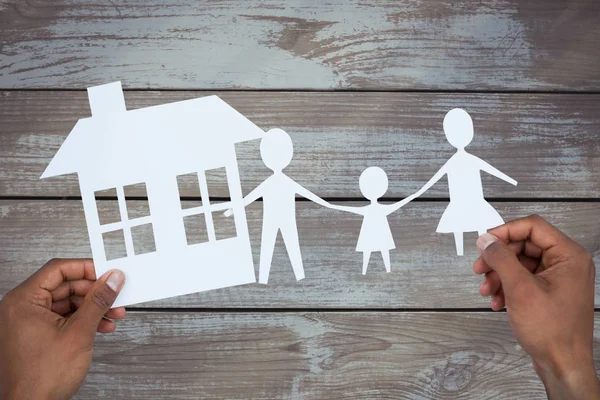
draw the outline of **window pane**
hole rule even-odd
[[[103,225],[111,223],[120,222],[121,220],[118,201],[117,196],[116,187],[111,189],[107,189],[95,192],[96,203],[100,224]]]
[[[226,168],[224,167],[218,168],[205,171],[205,175],[207,182],[208,191],[210,199],[211,204],[215,204],[224,202],[230,200],[230,195],[226,173]]]
[[[221,240],[229,238],[232,238],[237,236],[235,225],[235,214],[229,217],[224,216],[224,211],[216,211],[212,213],[213,223],[215,231],[216,240]]]
[[[123,258],[127,256],[126,250],[123,230],[114,231],[103,233],[103,239],[105,254],[108,261],[116,259]]]
[[[208,235],[206,225],[205,214],[196,214],[192,215],[183,217],[184,225],[186,234],[187,244],[189,245],[201,243],[204,243],[208,241]]]
[[[150,211],[147,196],[146,183],[138,183],[136,184],[128,185],[124,187],[124,192],[126,199],[127,210],[129,219],[132,219],[150,216]],[[144,198],[139,200],[131,200],[131,197]]]
[[[190,208],[198,206],[198,204],[192,204],[191,202],[182,200],[185,197],[194,199],[199,202],[201,198],[200,190],[197,173],[193,172],[195,173],[191,173],[177,176],[177,181],[181,204],[181,208],[184,209]]]
[[[151,223],[137,226],[131,227],[131,232],[133,244],[135,255],[150,253],[156,251],[153,230],[153,226]]]

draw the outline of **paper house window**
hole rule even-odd
[[[145,182],[132,185],[106,189],[95,192],[96,206],[100,224],[100,230],[103,239],[106,261],[154,252],[155,248],[153,228],[147,197]],[[133,200],[131,195],[141,199]]]
[[[211,192],[216,193],[217,188],[224,184],[229,192],[226,171],[225,167],[195,173],[191,173],[177,176],[180,198],[182,216],[188,245],[222,240],[237,237],[235,225],[235,215],[227,218],[222,213],[232,207],[228,192],[226,197],[211,197]],[[196,198],[200,195],[201,201],[186,200],[184,194],[189,191]]]

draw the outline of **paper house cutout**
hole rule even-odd
[[[264,132],[217,96],[212,96],[127,111],[120,82],[87,89],[93,117],[79,120],[41,177],[45,178],[77,172],[97,277],[112,269],[125,271],[127,282],[114,306],[121,306],[196,292],[249,283],[256,281],[235,149],[235,143],[261,138]],[[101,224],[94,192],[116,188],[120,215],[120,222]],[[134,184],[145,184],[150,214],[136,219],[129,216],[123,187]],[[212,205],[206,182],[205,170],[225,168],[231,200]],[[184,209],[181,205],[177,177],[191,173],[197,176],[202,206]],[[183,218],[193,215],[204,216],[208,238],[207,242],[188,245]],[[228,209],[233,209],[236,237],[220,240],[216,236],[212,217]],[[126,251],[126,257],[107,260],[103,236],[111,232],[123,233]],[[131,232],[141,226],[150,229],[154,237],[155,251],[136,255]]]

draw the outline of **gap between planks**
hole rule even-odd
[[[310,312],[333,313],[348,313],[367,312],[380,313],[384,312],[389,313],[447,313],[451,314],[470,313],[506,313],[506,309],[495,311],[490,308],[391,308],[362,308],[358,307],[348,308],[316,308],[312,307],[302,308],[297,307],[293,308],[242,308],[238,307],[232,308],[209,308],[205,307],[201,308],[195,307],[190,308],[182,307],[132,307],[125,307],[127,312],[142,313],[148,313],[152,312],[161,313],[241,313],[249,314],[254,313],[297,313]],[[600,312],[600,307],[596,307],[593,312]]]
[[[382,89],[380,90],[371,88],[367,89],[350,88],[346,89],[279,88],[267,88],[263,89],[243,88],[179,88],[162,87],[158,88],[123,88],[123,92],[196,92],[200,93],[207,92],[232,92],[259,93],[263,92],[268,93],[365,93],[363,94],[374,93],[442,94],[521,94],[542,95],[546,94],[559,95],[600,95],[600,90],[595,90],[518,90],[512,89],[506,90],[498,89],[492,90],[436,89]],[[87,88],[76,89],[68,88],[20,88],[0,87],[0,91],[11,92],[85,92]]]
[[[512,197],[508,198],[500,197],[485,197],[486,201],[491,202],[505,203],[510,202],[537,203],[596,203],[600,202],[600,198],[573,198],[565,197],[543,198],[526,198]],[[59,201],[82,201],[82,197],[76,196],[0,196],[0,201],[5,200],[13,200],[34,201],[38,200]],[[323,200],[331,202],[356,202],[367,201],[365,198],[355,197],[322,197]],[[418,197],[411,202],[450,202],[450,197]],[[405,197],[382,197],[377,200],[395,202],[405,199]],[[210,201],[224,202],[231,201],[230,197],[210,197]],[[148,201],[147,197],[126,196],[126,199],[133,201]],[[182,197],[181,201],[201,201],[201,197]],[[97,197],[96,200],[103,201],[116,201],[117,197]],[[311,200],[301,197],[297,197],[295,202],[310,202]],[[258,198],[256,202],[263,202],[262,198]]]

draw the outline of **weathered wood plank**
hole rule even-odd
[[[313,203],[298,203],[298,225],[306,278],[297,283],[281,239],[277,244],[268,285],[254,284],[191,295],[144,304],[151,307],[254,308],[362,308],[452,308],[489,307],[488,301],[480,297],[478,290],[481,279],[473,274],[472,265],[478,254],[474,244],[477,233],[465,235],[465,257],[455,257],[453,236],[434,232],[445,207],[445,202],[413,202],[389,217],[397,248],[391,252],[392,272],[386,275],[380,253],[373,254],[367,275],[361,275],[362,255],[355,251],[361,220],[359,216],[321,208]],[[89,257],[91,253],[81,203],[77,201],[5,201],[0,201],[0,296],[5,293],[53,257]],[[600,218],[600,203],[495,203],[496,208],[507,220],[537,212],[554,223],[592,252],[600,266],[600,232],[597,225]],[[258,266],[262,221],[262,204],[252,204],[247,213],[256,270]],[[101,201],[101,212],[105,211],[109,202]],[[600,281],[597,287],[597,300],[600,305]],[[135,202],[134,207],[141,207],[140,202]]]
[[[76,399],[114,398],[119,399],[175,398],[180,399],[366,399],[546,399],[543,386],[535,374],[528,356],[513,338],[505,313],[267,313],[220,314],[204,313],[157,313],[135,312],[121,322],[115,334],[98,336],[91,372]],[[600,315],[596,315],[595,328],[595,358],[600,364]]]
[[[484,173],[485,194],[492,197],[529,198],[600,198],[600,95],[457,94],[392,93],[277,93],[219,92],[220,96],[265,130],[280,127],[288,131],[295,142],[295,159],[287,170],[288,174],[321,196],[346,197],[362,197],[358,188],[358,178],[364,168],[374,165],[383,167],[391,178],[387,196],[403,197],[415,191],[428,180],[454,151],[443,135],[442,121],[446,112],[455,107],[463,107],[473,114],[477,134],[469,149],[520,182],[517,188]],[[0,196],[80,196],[76,175],[40,180],[40,176],[78,119],[91,115],[85,92],[1,92],[0,100]],[[258,141],[237,145],[244,194],[248,192],[269,175],[260,158]],[[197,97],[211,93],[187,92],[126,92],[126,102],[131,109]],[[445,179],[424,195],[430,197],[448,197]],[[217,181],[215,196],[227,195],[222,181]],[[184,192],[185,196],[199,196],[187,186]]]
[[[128,0],[113,1],[51,0],[4,0],[0,5],[0,35],[2,39],[0,88],[79,88],[120,79],[130,88],[253,88],[372,89],[486,89],[599,90],[600,84],[598,42],[600,38],[600,4],[594,0],[534,0],[525,2],[514,0],[489,0],[448,3],[428,0],[376,1],[256,1],[234,0],[214,2],[207,0],[197,2]]]

